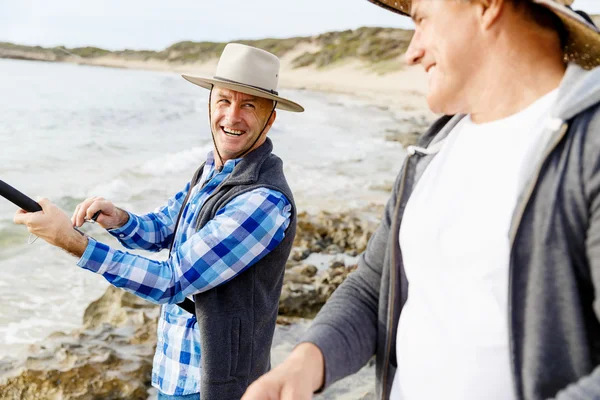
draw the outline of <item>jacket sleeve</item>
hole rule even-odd
[[[600,274],[600,134],[600,113],[596,110],[595,114],[588,127],[586,145],[584,151],[584,187],[588,202],[589,221],[585,244],[590,273],[595,294],[595,299],[593,307],[597,321],[600,321]],[[568,386],[557,394],[555,400],[561,400],[600,399],[600,366],[596,366],[592,372],[578,381]]]
[[[369,241],[365,252],[359,257],[357,270],[349,275],[323,307],[301,341],[316,344],[324,355],[325,367],[325,376],[323,389],[340,379],[354,373],[367,363],[374,354],[376,349],[379,297],[385,255],[390,241],[390,230],[397,198],[401,172],[396,180],[393,193],[386,206],[382,220],[378,228]]]

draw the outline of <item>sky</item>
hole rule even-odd
[[[160,50],[182,40],[224,42],[239,39],[281,38],[299,36],[309,36],[335,30],[353,29],[363,26],[378,26],[412,28],[410,20],[380,8],[364,0],[252,0],[78,0],[0,0],[0,41],[48,47],[63,45],[67,47],[95,46],[112,50],[129,49],[143,49]],[[592,13],[600,14],[600,0],[575,0],[574,7]]]

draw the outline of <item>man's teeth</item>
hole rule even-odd
[[[223,128],[223,130],[226,134],[238,136],[243,134],[245,132],[243,131],[235,130],[233,129]]]

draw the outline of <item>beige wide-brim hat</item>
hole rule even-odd
[[[215,86],[251,95],[276,101],[276,108],[283,110],[295,112],[303,112],[304,108],[297,103],[279,96],[277,89],[280,70],[280,61],[276,56],[264,50],[249,46],[235,43],[231,43],[226,45],[220,57],[214,78],[181,75],[189,82],[210,90]]]
[[[590,69],[600,65],[600,34],[597,28],[590,24],[581,16],[568,7],[575,1],[573,0],[529,0],[547,7],[559,17],[563,23],[567,34],[567,41],[565,49],[565,59],[569,61],[574,62],[586,69]],[[411,0],[368,0],[371,2],[391,11],[405,15],[410,15]]]

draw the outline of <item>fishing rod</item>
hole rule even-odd
[[[0,180],[0,195],[6,199],[19,207],[24,210],[28,212],[35,212],[42,211],[42,207],[35,201],[26,195],[2,180]],[[98,210],[92,217],[90,220],[85,221],[94,223],[100,214],[102,210]],[[75,230],[83,236],[87,235],[77,227],[73,225],[73,229]]]
[[[28,212],[35,212],[42,211],[41,206],[35,201],[29,197],[8,184],[0,179],[0,195],[6,199],[19,207],[24,210]]]

